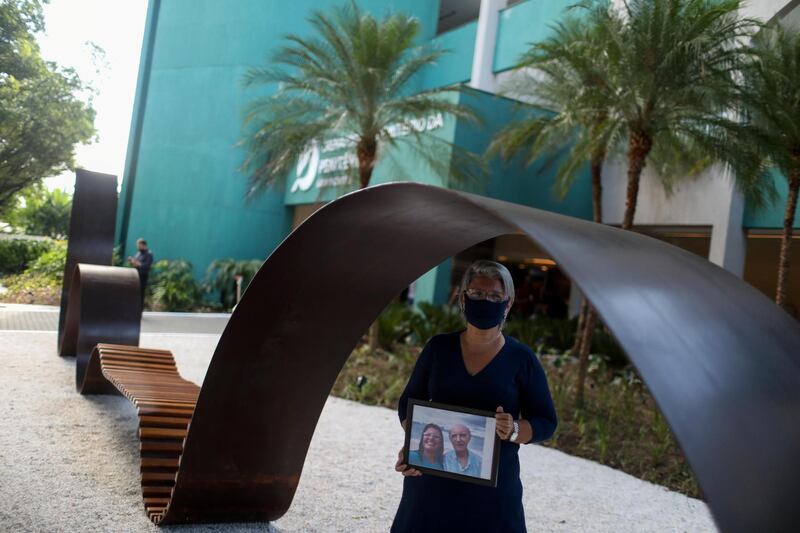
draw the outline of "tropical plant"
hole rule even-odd
[[[152,283],[147,287],[152,297],[152,307],[157,310],[172,311],[189,311],[199,303],[201,291],[193,276],[191,263],[183,260],[170,260],[164,259],[157,262],[153,265]]]
[[[236,276],[242,276],[241,289],[243,293],[261,266],[263,261],[255,259],[251,260],[219,259],[212,262],[208,267],[204,284],[206,292],[218,291],[222,307],[230,310],[236,303]]]
[[[412,325],[415,318],[415,311],[408,305],[401,302],[391,302],[383,311],[379,316],[377,320],[378,336],[378,344],[384,349],[389,350],[393,348],[396,343],[404,342],[412,330]]]
[[[25,248],[25,250],[35,252],[38,256],[28,261],[27,266],[23,272],[3,277],[2,284],[6,289],[1,297],[4,301],[19,303],[53,305],[59,302],[61,287],[66,259],[67,241],[52,241],[46,240],[26,241],[18,240],[22,242],[36,243],[34,248]]]
[[[488,149],[490,153],[498,152],[506,159],[522,153],[526,165],[532,165],[547,157],[549,163],[539,167],[543,170],[556,163],[555,186],[561,197],[568,192],[580,170],[588,163],[591,168],[593,213],[596,222],[602,222],[602,168],[609,146],[608,130],[603,127],[611,112],[606,106],[610,98],[599,98],[597,94],[611,90],[607,82],[607,67],[598,25],[589,18],[580,18],[569,15],[553,27],[550,37],[532,44],[521,56],[513,76],[503,89],[509,95],[529,103],[522,107],[523,117],[508,124],[493,141]]]
[[[251,196],[286,178],[298,162],[308,162],[316,149],[329,143],[346,152],[337,158],[340,169],[351,181],[355,173],[360,189],[369,186],[378,158],[390,147],[407,146],[438,175],[475,180],[483,173],[483,166],[478,157],[426,132],[426,125],[432,116],[450,116],[476,120],[476,115],[467,107],[442,98],[457,89],[444,88],[413,93],[413,82],[423,68],[433,66],[443,54],[442,50],[414,44],[420,32],[420,22],[415,18],[397,12],[379,19],[360,11],[354,1],[336,9],[330,15],[317,11],[308,19],[316,35],[306,38],[291,34],[286,38],[289,43],[278,51],[271,61],[278,66],[252,69],[245,76],[246,87],[278,84],[275,95],[255,99],[249,106],[245,118],[245,127],[251,130],[246,140],[249,155],[243,166],[250,176]],[[378,347],[377,325],[373,324],[369,331],[370,347]],[[444,155],[451,152],[459,164],[451,164],[452,159]]]
[[[727,133],[733,122],[728,116],[736,101],[735,76],[743,61],[743,43],[759,26],[755,20],[739,17],[742,0],[631,0],[612,6],[607,2],[584,3],[604,45],[609,90],[593,91],[587,102],[611,111],[600,132],[614,143],[624,141],[628,161],[626,199],[622,228],[629,229],[633,226],[641,175],[647,163],[651,164],[668,192],[675,180],[695,173],[722,157],[722,148],[730,138]],[[755,199],[762,191],[740,175],[736,185],[749,196]]]
[[[536,315],[532,317],[513,316],[506,324],[504,328],[505,332],[538,352],[544,353],[551,352],[563,352],[570,349],[574,341],[576,330],[576,323],[574,319],[554,318],[544,315]]]
[[[13,274],[22,272],[34,261],[40,256],[52,248],[53,242],[49,239],[21,238],[0,238],[0,274]]]
[[[62,240],[54,242],[50,249],[43,253],[30,264],[28,271],[33,273],[42,275],[57,282],[62,282],[65,268],[67,252],[67,241]]]
[[[245,84],[249,87],[278,84],[276,94],[254,100],[248,108],[244,127],[252,129],[246,139],[249,155],[244,165],[251,179],[250,193],[254,194],[286,178],[303,154],[313,147],[329,141],[335,141],[351,155],[343,160],[343,172],[357,175],[359,188],[369,185],[377,161],[386,148],[401,143],[410,147],[435,171],[445,174],[477,167],[450,168],[449,158],[443,158],[440,143],[444,142],[426,133],[420,125],[436,114],[471,119],[476,117],[467,107],[441,98],[456,89],[446,88],[413,93],[413,82],[422,69],[435,64],[444,51],[415,44],[421,30],[418,19],[399,13],[391,14],[379,19],[360,11],[354,1],[347,6],[336,8],[330,15],[317,11],[308,19],[315,33],[311,37],[287,36],[288,43],[273,58],[274,67],[252,69],[245,75]],[[478,158],[464,157],[475,164]]]
[[[74,167],[74,146],[90,141],[94,135],[94,111],[90,105],[80,100],[79,96],[88,89],[73,70],[61,68],[54,63],[45,61],[41,56],[34,34],[43,30],[42,2],[35,0],[7,0],[0,3],[0,140],[0,208],[8,206],[16,194],[23,189],[63,170]]]
[[[116,244],[112,250],[112,255],[111,266],[125,266],[125,262],[123,261],[122,252],[122,247],[120,244]]]
[[[745,70],[741,93],[745,123],[742,129],[741,145],[749,148],[743,154],[757,159],[761,164],[750,177],[755,182],[768,177],[763,170],[776,168],[787,181],[788,191],[784,214],[777,287],[775,299],[777,304],[782,306],[786,304],[789,276],[791,242],[800,186],[800,33],[795,30],[784,29],[779,26],[772,26],[761,31],[752,41],[751,61]]]
[[[22,193],[18,195],[18,205],[14,208],[9,210],[6,221],[16,228],[20,229],[29,235],[40,235],[62,240],[67,236],[72,204],[72,195],[60,189],[49,190],[39,184],[27,189]]]
[[[727,116],[736,103],[735,75],[743,63],[742,43],[759,26],[755,21],[739,17],[740,0],[630,0],[626,2],[588,1],[579,4],[587,29],[579,22],[566,24],[561,31],[575,40],[560,47],[578,58],[566,63],[570,69],[589,63],[589,74],[570,104],[571,116],[595,119],[580,130],[590,134],[576,137],[577,154],[590,161],[603,148],[610,150],[620,146],[626,151],[628,166],[625,210],[622,224],[623,230],[633,227],[641,175],[646,164],[651,164],[668,193],[677,179],[692,175],[717,160],[740,163],[746,168],[752,167],[750,163],[728,158],[734,146],[730,132],[736,123]],[[596,313],[587,312],[582,325],[577,401],[582,403],[587,364]],[[744,173],[735,173],[739,190],[758,202],[764,190]]]
[[[426,302],[421,302],[417,304],[418,311],[412,319],[411,338],[413,342],[421,346],[425,344],[431,337],[442,332],[453,331],[463,328],[464,321],[458,308],[453,306],[439,306]]]
[[[562,197],[567,193],[580,170],[588,163],[591,173],[593,220],[602,224],[602,170],[609,148],[611,130],[605,126],[612,112],[609,78],[605,45],[600,28],[605,12],[591,9],[588,17],[567,16],[553,28],[551,35],[543,41],[535,43],[522,55],[515,75],[505,89],[515,97],[534,104],[545,110],[510,123],[492,143],[490,152],[498,152],[506,158],[522,152],[526,165],[532,165],[550,153],[550,163],[558,164],[554,184]],[[577,403],[582,406],[586,368],[597,316],[595,310],[583,299],[571,352],[578,355],[580,368],[577,390]],[[541,170],[549,168],[550,164],[540,165]]]

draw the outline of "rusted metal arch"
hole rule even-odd
[[[112,260],[117,200],[117,176],[77,169],[68,236],[67,256],[61,295],[57,347],[59,355],[73,355],[62,347],[66,314],[70,294],[71,278],[76,265],[80,263],[110,265]]]
[[[224,332],[208,370],[185,443],[172,500],[161,523],[276,519],[287,511],[295,493],[311,437],[328,394],[345,360],[371,322],[401,289],[439,262],[474,244],[499,235],[521,231],[550,253],[591,301],[639,371],[677,437],[697,477],[719,527],[725,531],[784,530],[796,527],[796,498],[800,491],[800,424],[800,329],[797,323],[763,295],[733,275],[686,251],[638,234],[509,203],[418,184],[388,184],[352,193],[322,208],[295,231],[269,257],[249,287]]]
[[[87,385],[84,380],[91,353],[95,346],[100,342],[135,346],[139,344],[141,318],[141,306],[138,275],[136,269],[86,264],[77,264],[74,268],[69,289],[68,305],[65,315],[63,338],[61,345],[61,355],[76,355],[76,386],[80,392]],[[102,388],[104,393],[113,393],[117,391],[101,378],[96,378],[95,385]]]
[[[504,202],[416,184],[392,184],[353,193],[323,208],[284,241],[259,271],[226,328],[207,373],[180,457],[175,486],[150,505],[162,523],[276,519],[286,512],[293,498],[313,431],[330,388],[354,345],[387,302],[412,280],[454,253],[494,236],[521,231],[547,250],[594,304],[644,378],[687,455],[719,526],[725,531],[788,530],[795,527],[795,503],[798,486],[800,431],[795,422],[800,402],[800,327],[772,302],[734,276],[683,250],[640,235]],[[83,325],[107,320],[121,300],[111,294],[122,287],[90,275],[108,268],[81,265],[77,271],[67,324],[79,316],[78,351],[95,342],[81,332],[111,331],[116,323],[83,329]],[[135,302],[134,271],[115,268],[131,278],[124,292]],[[129,348],[132,363],[143,355]],[[105,386],[101,381],[90,385],[93,393]]]

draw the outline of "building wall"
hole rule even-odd
[[[772,177],[777,196],[773,204],[764,208],[758,209],[753,206],[748,205],[745,211],[743,225],[749,229],[783,229],[784,217],[788,195],[788,181],[783,174],[777,171],[772,171]],[[793,227],[800,230],[800,205],[798,205],[795,214]]]
[[[634,221],[635,225],[698,226],[711,226],[711,244],[708,259],[740,276],[744,270],[745,252],[745,237],[742,227],[743,200],[734,187],[732,181],[724,169],[716,165],[692,177],[676,182],[668,192],[656,173],[646,167],[641,178]],[[619,158],[610,161],[603,169],[603,211],[604,223],[621,225],[624,216],[627,193],[627,163]]]
[[[331,199],[346,191],[340,189],[299,196],[277,187],[245,203],[247,177],[239,170],[245,155],[241,147],[243,110],[256,94],[269,94],[275,87],[245,90],[240,79],[251,66],[261,66],[289,32],[305,36],[311,30],[306,18],[315,9],[325,11],[344,3],[338,0],[299,0],[289,3],[242,0],[230,4],[211,0],[151,0],[122,194],[117,240],[125,243],[124,255],[131,254],[137,237],[147,237],[157,258],[184,258],[193,261],[198,278],[212,260],[219,258],[265,258],[289,231],[296,213],[293,206]],[[488,31],[483,17],[436,36],[438,0],[359,0],[358,5],[378,15],[399,9],[421,19],[420,41],[448,51],[435,66],[422,72],[412,85],[412,91],[473,82],[478,27],[494,39],[492,72],[508,79],[521,53],[532,43],[544,38],[572,0],[526,0],[502,9],[502,0],[490,2],[499,11]],[[781,203],[759,213],[747,206],[718,167],[676,185],[670,196],[648,170],[641,181],[636,224],[712,227],[709,259],[741,275],[746,253],[743,228],[777,228],[783,212]],[[489,163],[491,181],[472,190],[481,194],[586,218],[591,216],[588,176],[579,177],[567,197],[557,198],[552,189],[552,174],[495,159]],[[475,106],[485,119],[483,126],[451,121],[433,134],[445,142],[482,153],[496,132],[521,112],[508,100],[473,91],[458,97]],[[440,180],[407,148],[399,148],[377,167],[373,183],[405,179],[459,188],[464,185]],[[611,161],[604,170],[604,217],[608,223],[621,223],[625,199],[625,162]],[[763,0],[749,3],[745,14],[765,18],[788,13],[797,0]],[[459,164],[454,152],[442,151],[442,159],[453,165]],[[447,278],[439,270],[428,277],[435,280]],[[429,292],[438,293],[436,281]]]
[[[298,0],[288,3],[247,0],[225,3],[214,0],[151,0],[151,4],[123,185],[117,242],[124,244],[123,254],[131,254],[137,237],[147,238],[157,258],[184,258],[191,261],[199,278],[209,263],[218,258],[264,258],[286,236],[292,224],[292,202],[284,188],[275,188],[244,203],[249,182],[240,170],[245,154],[240,145],[244,107],[256,94],[268,94],[275,89],[244,90],[241,80],[248,68],[263,65],[270,54],[283,43],[285,34],[308,34],[307,16],[315,9],[325,11],[344,4],[337,0]],[[419,90],[469,82],[473,60],[477,20],[436,36],[439,1],[424,0],[360,0],[358,6],[377,14],[400,10],[421,20],[420,42],[448,51],[435,66],[422,72],[413,86]],[[513,47],[522,47],[536,38],[560,11],[555,4],[568,4],[567,0],[550,1],[528,0],[506,9],[497,34],[498,50],[501,65],[517,55]],[[424,166],[416,163],[405,174],[406,179],[437,183]],[[386,162],[376,170],[375,183],[396,179],[400,175]],[[414,162],[414,155],[400,150],[397,159]],[[505,186],[504,198],[513,199],[514,186]],[[320,200],[316,196],[300,202]]]
[[[529,45],[545,38],[549,35],[552,24],[561,17],[565,9],[577,3],[573,0],[528,0],[503,9],[500,13],[498,32],[494,61],[494,71],[499,72],[513,68],[518,62],[519,56]]]
[[[423,90],[463,83],[469,80],[476,37],[477,22],[473,21],[445,33],[438,35],[431,41],[431,45],[445,52],[435,67],[423,71],[417,90]]]
[[[588,165],[574,179],[568,193],[563,197],[556,191],[555,178],[558,162],[545,165],[543,160],[527,167],[520,156],[507,161],[503,161],[498,155],[487,159],[488,181],[473,187],[452,185],[459,188],[498,199],[587,219],[592,219],[591,180]],[[506,124],[527,114],[534,114],[538,111],[512,100],[476,90],[467,90],[462,93],[461,102],[475,110],[480,119],[479,123],[464,121],[458,123],[453,144],[478,154],[484,154],[495,137]]]
[[[196,276],[201,277],[210,261],[219,258],[265,258],[290,230],[291,214],[284,204],[284,190],[271,190],[247,203],[243,201],[249,184],[240,169],[245,154],[241,147],[243,111],[257,91],[243,89],[242,77],[249,68],[262,65],[288,33],[307,34],[310,27],[306,19],[313,10],[342,5],[340,1],[298,0],[291,2],[266,2],[259,0],[239,0],[233,3],[210,0],[153,0],[147,30],[154,33],[150,71],[140,74],[138,106],[134,116],[141,130],[140,141],[130,146],[123,183],[123,209],[118,240],[125,243],[124,255],[132,254],[137,236],[147,238],[157,258],[187,258],[193,263]],[[428,0],[364,0],[357,2],[365,9],[379,13],[400,8],[421,20],[423,43],[434,36],[439,3]]]

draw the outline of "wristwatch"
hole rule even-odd
[[[513,422],[513,429],[509,439],[511,442],[515,442],[519,434],[519,424],[516,420],[514,421]]]

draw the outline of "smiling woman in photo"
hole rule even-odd
[[[409,451],[409,463],[413,465],[443,470],[444,468],[443,458],[444,452],[444,440],[442,428],[435,424],[431,423],[426,425],[423,429],[419,444],[418,451]]]
[[[419,357],[399,402],[398,415],[404,428],[411,423],[407,418],[409,399],[429,401],[496,413],[496,432],[500,440],[499,467],[496,488],[432,475],[426,475],[403,462],[402,450],[395,469],[404,475],[403,495],[391,529],[392,533],[458,531],[485,531],[521,533],[526,531],[518,453],[519,445],[549,439],[555,430],[557,419],[545,374],[534,352],[519,341],[502,333],[502,327],[513,303],[514,287],[510,273],[503,265],[490,261],[477,261],[468,268],[462,281],[459,302],[467,324],[464,330],[434,336],[427,343]],[[476,469],[468,453],[469,431],[459,425],[449,429],[454,449],[449,464],[454,471]]]

